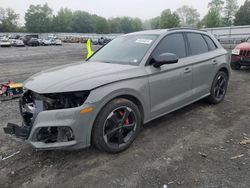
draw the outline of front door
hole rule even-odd
[[[187,52],[186,51],[186,46],[183,35],[182,33],[177,33],[173,34],[170,34],[165,37],[156,48],[153,53],[153,57],[163,53],[172,53],[176,54],[179,59],[178,63],[172,64],[167,64],[162,66],[158,68],[153,67],[152,65],[147,67],[147,69],[149,76],[150,98],[151,100],[151,117],[156,117],[166,113],[179,107],[189,102],[192,96],[192,67],[189,63],[185,61]]]

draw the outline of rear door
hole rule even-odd
[[[163,53],[172,53],[176,54],[179,59],[178,63],[172,64],[167,64],[157,68],[148,65],[147,69],[149,76],[150,95],[151,103],[151,113],[152,117],[156,117],[160,115],[175,109],[189,102],[192,96],[192,68],[186,60],[187,53],[186,50],[186,44],[182,33],[174,33],[166,36],[159,44],[156,48],[153,53],[153,57],[159,55]]]
[[[187,61],[192,62],[193,66],[193,79],[192,86],[194,94],[193,97],[194,100],[203,96],[209,93],[210,91],[211,85],[214,75],[215,70],[217,63],[211,48],[216,48],[215,44],[211,41],[209,41],[209,38],[206,38],[207,35],[205,35],[198,33],[191,33],[191,32],[185,34],[188,42],[189,48],[189,57]]]

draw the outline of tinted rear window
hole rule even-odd
[[[208,46],[206,42],[202,36],[201,34],[195,33],[188,33],[187,36],[188,40],[190,45],[191,55],[196,55],[208,52],[209,51]]]
[[[217,47],[210,37],[206,35],[203,35],[208,45],[210,50],[215,50]]]

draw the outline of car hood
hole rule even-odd
[[[249,49],[250,51],[250,43],[249,42],[245,42],[243,43],[242,43],[236,46],[236,48],[241,49]]]
[[[99,62],[80,62],[82,63],[77,63],[53,68],[36,74],[31,77],[27,80],[24,83],[25,88],[34,91],[38,93],[55,93],[75,91],[91,90],[91,89],[107,84],[118,81],[142,76],[146,74],[144,70],[140,66],[128,65],[115,64]]]

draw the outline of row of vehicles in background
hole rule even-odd
[[[4,36],[0,37],[0,47],[9,47],[13,46],[17,47],[32,46],[43,46],[58,45],[62,45],[62,41],[59,39],[53,36],[54,37],[49,37],[45,39],[42,39],[38,38],[38,35],[32,35],[18,36],[18,35],[14,37]]]

